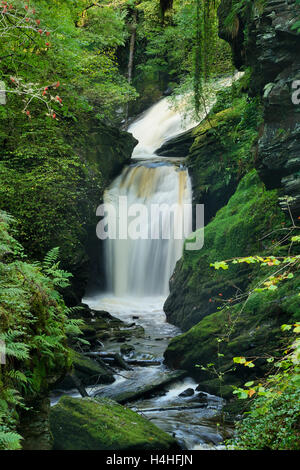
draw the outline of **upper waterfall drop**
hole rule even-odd
[[[189,115],[183,116],[186,100],[183,96],[179,98],[179,102],[177,106],[178,110],[171,107],[169,97],[162,99],[148,110],[142,117],[138,119],[129,126],[128,131],[139,141],[133,152],[132,158],[137,159],[146,159],[151,158],[156,150],[161,146],[163,142],[170,138],[195,126],[198,123]]]

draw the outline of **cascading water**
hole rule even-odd
[[[105,193],[104,200],[105,204],[114,206],[119,217],[125,206],[119,207],[120,197],[126,198],[126,209],[135,204],[140,204],[142,208],[134,225],[140,234],[140,239],[120,239],[117,235],[116,239],[106,239],[105,244],[105,263],[107,284],[108,290],[118,297],[129,296],[136,296],[143,297],[167,295],[169,281],[177,261],[181,257],[184,237],[188,236],[192,230],[192,216],[191,212],[192,194],[190,178],[187,171],[182,164],[174,164],[154,154],[155,149],[167,138],[190,127],[194,124],[192,120],[182,121],[179,113],[170,109],[166,98],[155,105],[140,119],[131,125],[129,131],[140,141],[132,153],[136,163],[126,168]],[[108,227],[114,222],[108,217]],[[126,223],[130,226],[130,216]]]
[[[87,390],[92,395],[99,395],[114,398],[120,393],[130,393],[138,388],[148,387],[152,383],[159,382],[170,372],[163,364],[163,355],[170,338],[180,333],[179,329],[167,323],[163,309],[163,304],[168,293],[168,283],[176,263],[182,253],[184,237],[188,236],[191,230],[191,212],[183,209],[192,202],[191,182],[183,161],[160,157],[154,153],[165,140],[196,125],[191,118],[182,119],[182,110],[176,111],[170,108],[168,99],[163,99],[132,124],[128,130],[140,141],[133,152],[131,165],[124,169],[122,173],[105,193],[104,202],[111,205],[115,211],[109,212],[106,222],[107,227],[114,223],[113,218],[120,220],[125,217],[127,234],[133,226],[138,237],[128,237],[118,236],[104,240],[105,267],[107,286],[107,293],[94,293],[82,300],[95,310],[106,311],[130,325],[138,325],[144,328],[145,336],[131,338],[126,340],[133,348],[134,359],[157,359],[161,365],[142,367],[138,367],[115,376],[116,381],[109,386],[99,385]],[[196,390],[197,384],[193,379],[187,378],[163,389],[163,395],[136,401],[129,405],[136,410],[147,414],[153,423],[175,436],[187,449],[199,449],[216,448],[221,440],[220,429],[214,421],[222,406],[222,398],[209,396],[207,408],[194,409],[192,396],[188,402],[186,398],[181,398],[180,393],[188,387]],[[106,351],[120,352],[120,344],[109,339],[102,342]],[[207,111],[215,102],[215,92],[207,97]],[[218,87],[231,85],[232,79],[219,80]],[[128,211],[130,207],[144,208],[138,213]],[[157,205],[161,208],[161,212],[150,211]],[[120,198],[124,198],[127,208],[120,204]],[[187,99],[182,99],[182,109]],[[176,411],[175,406],[185,407]],[[173,216],[172,207],[176,208]],[[163,236],[165,230],[167,237]]]

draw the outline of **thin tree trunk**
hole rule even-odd
[[[131,84],[132,82],[133,74],[134,60],[135,46],[136,40],[137,22],[137,18],[138,14],[137,10],[134,10],[133,12],[131,28],[130,48],[129,49],[128,71],[128,83]],[[125,125],[127,129],[128,124],[128,120],[129,106],[127,102],[126,106],[125,119]]]

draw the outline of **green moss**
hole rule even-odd
[[[187,332],[171,341],[165,355],[166,361],[170,365],[188,370],[202,382],[203,389],[207,389],[210,393],[221,393],[225,397],[232,397],[233,385],[241,385],[244,381],[264,375],[268,371],[269,365],[266,360],[259,359],[254,362],[256,366],[253,370],[237,364],[234,370],[233,357],[240,356],[251,358],[265,357],[269,354],[276,354],[282,344],[284,344],[285,338],[280,328],[282,324],[300,321],[299,295],[300,287],[300,278],[296,278],[283,282],[276,291],[267,291],[253,294],[249,299],[246,305],[240,304],[219,311],[207,316]],[[196,368],[196,364],[204,366],[213,362],[220,371],[225,372],[224,379],[221,383],[215,375]],[[219,343],[216,338],[222,338],[233,328],[228,340]],[[253,282],[252,288],[265,276],[261,274]],[[220,358],[219,354],[224,354]]]
[[[245,173],[254,167],[253,143],[257,140],[261,109],[258,99],[249,99],[239,89],[235,94],[234,87],[226,89],[226,100],[222,95],[218,100],[214,110],[209,115],[193,132],[194,140],[189,152],[187,163],[192,179],[194,201],[205,205],[205,222],[209,222],[219,209],[225,205],[236,189],[238,183]]]
[[[140,450],[169,449],[176,448],[176,441],[170,436],[155,426],[149,421],[136,413],[108,399],[77,399],[66,397],[62,397],[56,406],[51,409],[50,420],[51,429],[54,437],[54,448],[60,450]]]

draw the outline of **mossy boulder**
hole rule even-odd
[[[91,359],[79,353],[74,351],[73,356],[73,364],[74,372],[76,376],[81,382],[85,386],[99,384],[108,384],[114,382],[114,378],[112,372],[107,369],[98,362]],[[69,389],[74,388],[74,382],[70,376],[66,376],[57,386],[56,388],[61,388],[65,390]]]
[[[111,400],[107,399],[92,399],[90,398],[78,399],[67,397],[62,397],[57,405],[52,407],[50,415],[50,423],[51,429],[54,439],[54,450],[128,450],[132,451],[139,450],[174,450],[179,448],[174,438],[162,431],[149,421],[131,410],[122,406]]]
[[[170,281],[170,294],[164,307],[169,322],[177,325],[186,331],[206,316],[215,312],[217,308],[222,306],[224,300],[236,295],[236,293],[244,290],[256,276],[256,269],[243,265],[236,265],[225,271],[221,269],[217,271],[210,267],[210,263],[230,259],[234,257],[253,255],[264,251],[271,243],[268,238],[263,239],[265,235],[272,231],[283,222],[284,216],[279,208],[276,190],[267,192],[254,169],[241,180],[235,193],[231,198],[226,206],[219,211],[216,216],[204,229],[205,238],[203,250],[195,251],[189,251],[185,250],[182,259],[178,262],[174,273]]]

